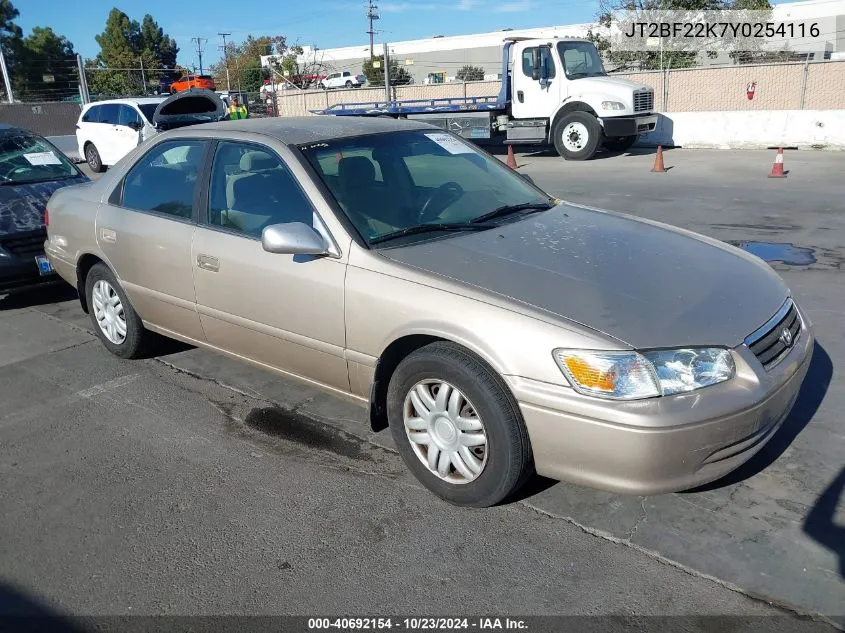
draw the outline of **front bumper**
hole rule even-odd
[[[744,344],[734,349],[738,375],[726,383],[675,396],[628,402],[602,400],[579,395],[571,389],[513,377],[507,379],[519,402],[532,445],[537,473],[542,475],[615,492],[644,495],[685,490],[716,480],[739,467],[757,453],[777,431],[792,409],[809,366],[814,343],[811,327],[802,313],[803,325],[797,341],[779,364],[767,372]]]
[[[648,115],[637,115],[614,117],[601,117],[600,119],[603,125],[605,137],[621,137],[637,135],[655,131],[657,123],[657,115],[650,114]]]
[[[56,273],[42,274],[36,261],[36,256],[44,256],[43,248],[36,245],[42,238],[43,231],[29,231],[0,236],[0,294],[8,294],[40,286],[53,284],[62,281]]]

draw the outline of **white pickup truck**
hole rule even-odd
[[[388,116],[423,119],[472,140],[482,142],[497,138],[509,145],[552,145],[563,158],[575,160],[592,158],[602,145],[614,150],[626,150],[635,143],[639,135],[656,129],[657,116],[654,112],[654,92],[652,88],[626,79],[614,77],[605,72],[599,53],[591,41],[576,39],[542,39],[508,38],[503,45],[501,92],[496,96],[415,100],[388,100],[377,103],[355,103],[339,104],[314,112],[319,114],[357,116]]]

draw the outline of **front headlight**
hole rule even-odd
[[[735,366],[729,350],[714,348],[689,348],[688,349],[662,350],[642,353],[632,352],[594,351],[557,349],[552,354],[559,367],[575,390],[584,394],[613,399],[630,400],[670,395],[693,390],[726,381],[735,375]]]
[[[621,102],[615,101],[602,101],[602,108],[606,110],[625,110],[625,104]]]

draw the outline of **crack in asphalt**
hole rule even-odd
[[[646,508],[645,503],[648,497],[641,497],[641,506],[642,512],[640,516],[630,530],[627,532],[625,540],[630,542],[633,537],[636,533],[642,523],[647,520],[647,512]]]

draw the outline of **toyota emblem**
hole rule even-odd
[[[791,332],[788,328],[784,328],[781,333],[779,340],[787,347],[791,346],[793,341],[793,336]]]

